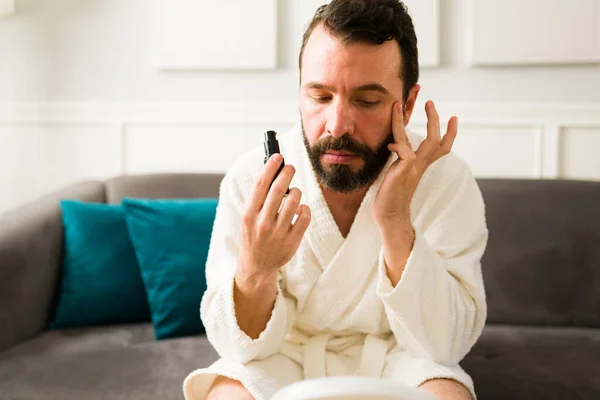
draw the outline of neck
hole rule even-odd
[[[321,185],[321,191],[341,234],[345,238],[349,232],[362,202],[369,188],[368,186],[364,188],[348,193],[340,193],[327,188]]]
[[[339,202],[347,204],[352,203],[357,203],[360,205],[369,188],[368,186],[348,193],[344,193],[335,191],[328,188],[322,185],[320,185],[324,197],[334,199]]]

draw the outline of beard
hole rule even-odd
[[[339,138],[328,136],[310,145],[302,123],[302,129],[303,141],[313,169],[319,182],[329,189],[339,192],[348,193],[362,188],[374,182],[386,164],[391,152],[387,148],[388,144],[394,143],[394,139],[392,131],[388,135],[375,151],[371,150],[368,146],[357,141],[348,134],[345,134]],[[353,171],[351,166],[343,164],[333,164],[326,166],[321,163],[321,156],[329,151],[346,151],[363,159],[363,167],[357,171]]]

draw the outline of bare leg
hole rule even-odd
[[[253,396],[248,392],[240,382],[223,376],[218,376],[215,380],[205,400],[255,400]]]
[[[473,400],[473,399],[468,389],[460,383],[451,379],[432,379],[423,383],[420,387],[434,395],[439,400]]]

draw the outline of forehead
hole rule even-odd
[[[400,84],[400,72],[401,58],[400,49],[396,40],[389,40],[380,45],[376,45],[362,42],[344,43],[338,38],[330,34],[322,25],[318,25],[312,33],[305,47],[302,59],[301,78],[302,82],[313,81],[332,84],[336,81],[343,80],[348,84],[356,83],[358,85],[367,81],[386,82]]]

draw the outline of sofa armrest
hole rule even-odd
[[[0,216],[0,351],[11,346],[35,336],[47,328],[54,309],[61,263],[63,238],[62,219],[59,202],[63,199],[76,199],[92,202],[105,202],[105,185],[100,182],[83,182],[68,187],[45,196]]]

